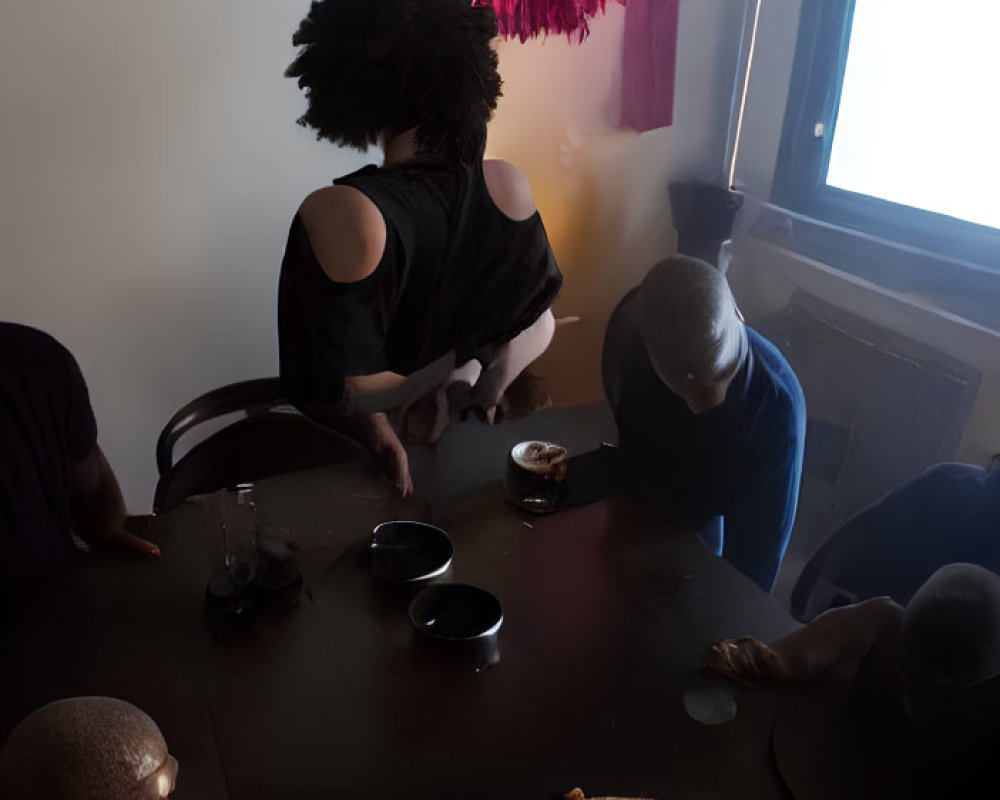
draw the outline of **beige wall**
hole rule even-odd
[[[148,510],[155,481],[153,446],[161,425],[182,402],[226,382],[276,373],[275,297],[278,269],[290,216],[306,192],[365,162],[365,157],[320,143],[294,123],[303,101],[282,72],[294,53],[289,38],[309,2],[153,0],[53,0],[6,4],[0,36],[0,317],[52,331],[75,352],[88,379],[105,449],[121,478],[131,511]],[[685,0],[682,13],[681,79],[675,128],[639,136],[613,131],[624,11],[615,4],[584,47],[571,48],[561,39],[501,46],[507,93],[491,136],[491,151],[522,165],[530,176],[568,281],[558,311],[584,317],[577,328],[563,330],[545,365],[561,402],[592,399],[600,396],[597,366],[604,320],[619,296],[674,245],[666,197],[666,175],[683,165],[716,168],[722,157],[731,72],[743,0]]]
[[[593,22],[591,37],[579,47],[558,36],[526,43],[506,42],[499,48],[506,91],[490,133],[489,154],[509,159],[528,173],[565,279],[564,291],[556,304],[556,314],[581,316],[581,323],[561,329],[539,365],[558,403],[589,402],[603,398],[599,370],[600,349],[608,316],[622,295],[639,281],[652,264],[672,253],[675,246],[667,190],[668,177],[680,173],[716,178],[722,174],[730,100],[743,12],[743,0],[688,0],[681,5],[675,126],[642,134],[617,129],[625,9],[610,3],[607,15]]]

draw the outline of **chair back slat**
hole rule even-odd
[[[287,402],[281,393],[280,378],[270,377],[245,381],[224,386],[206,393],[191,401],[176,412],[165,425],[158,438],[156,448],[156,460],[159,475],[161,479],[174,467],[173,452],[176,442],[188,431],[205,421],[238,411],[246,411],[249,415],[265,411]]]

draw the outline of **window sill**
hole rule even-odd
[[[796,292],[803,292],[850,311],[877,325],[934,348],[988,373],[1000,372],[1000,324],[993,328],[942,307],[934,298],[921,293],[898,291],[776,242],[773,236],[760,236],[756,225],[754,232],[724,246],[722,262],[730,262],[729,280],[737,299],[750,320],[785,308]],[[1000,306],[1000,279],[991,303]]]
[[[831,271],[845,280],[859,282],[871,291],[934,314],[996,333],[1000,332],[1000,270],[975,264],[822,222],[772,206],[761,204],[756,214],[748,238],[792,255],[803,263]]]

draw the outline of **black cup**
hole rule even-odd
[[[454,550],[451,540],[443,530],[427,523],[404,520],[379,523],[373,530],[369,549],[371,568],[375,576],[397,583],[414,583],[440,577],[445,574],[451,565]]]

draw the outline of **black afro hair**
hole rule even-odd
[[[309,108],[297,122],[336,144],[361,149],[377,143],[381,134],[397,134],[416,127],[417,156],[467,161],[481,157],[485,145],[486,125],[495,110],[501,88],[497,56],[491,45],[499,27],[493,8],[474,8],[469,0],[315,0],[292,40],[301,50],[286,72],[305,92]]]

